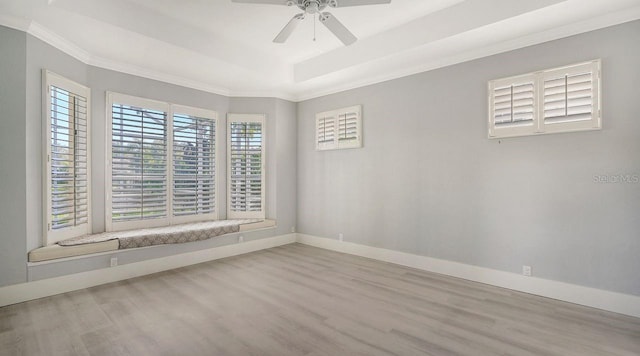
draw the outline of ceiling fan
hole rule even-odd
[[[294,5],[304,11],[295,15],[274,39],[273,42],[278,43],[284,43],[307,14],[314,16],[318,14],[319,21],[324,25],[340,40],[347,46],[357,41],[357,38],[339,21],[330,12],[322,12],[328,7],[342,7],[382,4],[388,4],[392,0],[232,0],[232,2],[241,3],[267,4],[293,6]]]

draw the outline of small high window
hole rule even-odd
[[[316,127],[315,138],[317,150],[325,150],[355,148],[362,147],[362,130],[361,105],[349,107],[320,113],[316,114]]]
[[[502,79],[489,81],[489,138],[497,138],[563,132],[601,129],[600,95],[601,65],[600,59],[588,62]]]

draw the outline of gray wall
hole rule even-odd
[[[0,26],[0,286],[20,282],[26,280],[26,188],[25,118],[26,102],[25,94],[26,34]]]
[[[75,260],[33,265],[27,268],[27,252],[42,245],[43,218],[42,209],[43,146],[42,133],[42,69],[47,69],[91,88],[92,119],[92,230],[101,233],[105,228],[105,148],[106,136],[105,117],[106,90],[178,104],[215,110],[219,113],[221,136],[226,143],[226,115],[232,104],[234,112],[266,113],[268,133],[266,147],[269,171],[266,195],[268,217],[277,220],[279,227],[258,231],[242,233],[246,240],[259,239],[286,233],[296,220],[295,201],[296,152],[295,145],[297,138],[295,103],[272,98],[231,98],[86,65],[51,46],[25,33],[0,27],[0,105],[3,115],[0,125],[0,183],[0,197],[3,203],[0,207],[0,286],[108,267],[110,255],[92,256]],[[120,264],[130,263],[234,243],[238,240],[238,234],[230,234],[215,239],[193,243],[117,252]],[[221,219],[226,216],[226,148],[221,144],[219,187]],[[290,184],[278,185],[279,179]]]
[[[598,183],[594,177],[623,174],[640,175],[640,119],[637,104],[639,98],[640,64],[640,20],[630,23],[456,65],[383,83],[302,102],[298,106],[298,232],[335,239],[343,232],[346,241],[518,273],[524,265],[532,265],[534,276],[640,296],[640,217],[640,183]],[[487,140],[487,81],[498,78],[594,59],[603,58],[603,130],[597,131],[495,140]],[[354,105],[363,104],[364,148],[321,152],[314,150],[314,113]]]

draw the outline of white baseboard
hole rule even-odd
[[[529,277],[513,273],[470,265],[380,248],[373,247],[331,239],[302,234],[297,234],[297,242],[308,245],[410,267],[496,286],[586,306],[636,317],[640,317],[640,297],[636,296],[587,287],[534,277]]]
[[[218,259],[242,254],[288,244],[296,241],[296,234],[288,234],[268,238],[260,239],[208,249],[154,259],[108,268],[78,273],[59,277],[0,287],[0,306],[4,306],[90,287],[154,273]]]

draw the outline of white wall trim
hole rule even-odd
[[[0,307],[31,300],[86,288],[182,267],[270,248],[292,243],[296,241],[296,234],[287,234],[202,250],[153,259],[112,267],[30,282],[0,287]]]
[[[90,53],[64,38],[45,27],[34,21],[32,21],[29,26],[26,32],[31,35],[52,46],[65,53],[86,64],[90,61],[91,57]]]
[[[8,16],[4,14],[0,14],[0,25],[17,30],[24,32],[28,32],[27,31],[31,22],[32,21],[26,18],[21,18],[13,16]]]
[[[632,295],[603,290],[534,277],[528,277],[513,273],[460,263],[381,248],[373,247],[303,234],[297,234],[297,242],[308,245],[330,250],[392,263],[404,266],[487,284],[586,306],[636,317],[640,317],[640,297]]]

